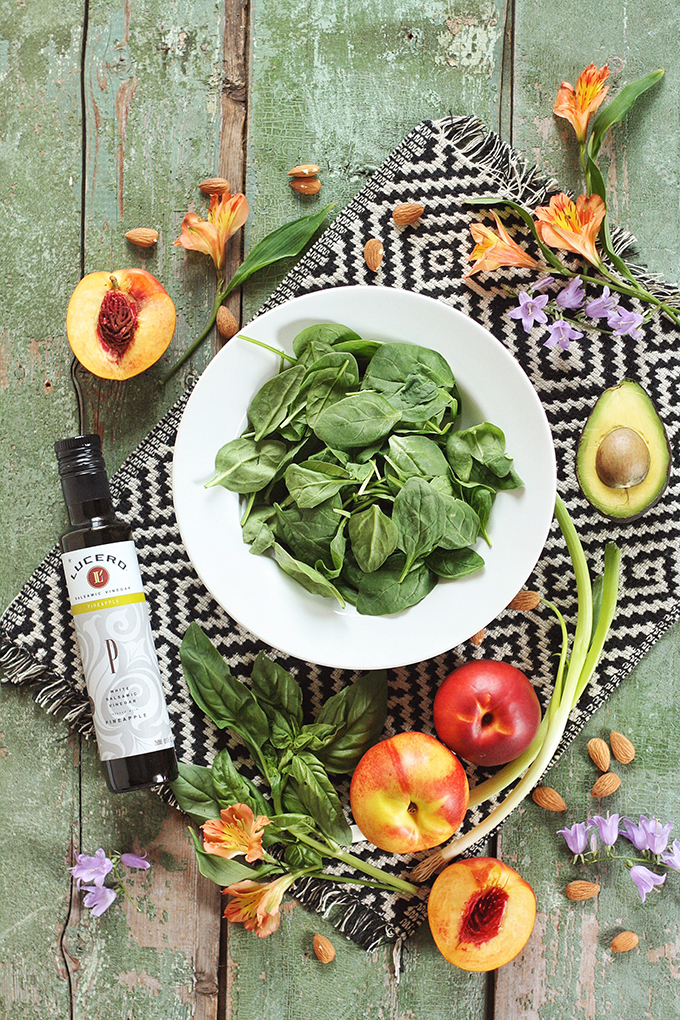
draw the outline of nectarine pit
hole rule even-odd
[[[98,318],[97,331],[102,344],[118,359],[122,358],[133,339],[137,326],[137,305],[133,298],[123,293],[116,285],[106,292],[101,304]]]
[[[508,899],[508,893],[502,888],[498,886],[493,886],[477,893],[470,898],[466,904],[460,928],[459,943],[471,943],[477,946],[482,945],[498,935],[506,910]]]

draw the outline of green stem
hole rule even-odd
[[[293,364],[297,364],[297,359],[289,355],[285,352],[279,349],[273,347],[265,343],[246,336],[242,334],[238,334],[238,339],[242,339],[252,344],[265,349],[275,354],[281,358],[288,361]]]
[[[310,872],[310,876],[319,879],[335,883],[342,883],[366,886],[381,889],[388,891],[394,891],[393,887],[382,882],[374,881],[346,876],[330,875],[320,872]]]
[[[211,331],[215,323],[218,311],[223,302],[228,294],[228,290],[224,291],[218,291],[212,311],[210,319],[204,330],[182,356],[176,361],[165,375],[160,379],[160,385],[163,386],[172,378],[182,365],[191,357]]]
[[[634,287],[620,282],[602,265],[598,267],[606,278],[608,286],[620,293],[646,301],[663,310],[676,324],[680,324],[680,311],[666,303],[638,285]],[[579,275],[584,282],[593,283],[602,287],[602,280],[585,274],[571,274],[572,276]]]
[[[575,691],[572,707],[576,705],[589,681],[597,665],[613,618],[617,603],[620,572],[620,551],[616,543],[608,543],[605,550],[605,557],[603,577],[602,600],[598,621],[583,669]]]
[[[359,858],[341,849],[332,849],[328,844],[319,842],[311,836],[299,834],[297,838],[324,856],[329,856],[341,861],[349,866],[370,876],[385,884],[388,888],[411,895],[418,894],[418,887],[410,883],[387,874],[379,869],[363,861]]]

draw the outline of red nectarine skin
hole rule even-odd
[[[535,895],[530,885],[513,869],[494,858],[474,858],[458,861],[446,868],[435,881],[428,902],[428,920],[437,947],[449,962],[467,971],[489,971],[504,965],[516,956],[525,945],[533,929],[536,911]]]
[[[460,825],[466,812],[469,794],[467,777],[461,764],[451,751],[430,735],[414,731],[397,735],[375,745],[366,752],[355,769],[350,788],[350,800],[355,821],[366,838],[379,848],[396,853],[409,853],[437,846],[450,837]]]
[[[453,671],[442,684],[436,694],[433,708],[435,728],[440,739],[456,753],[466,760],[484,766],[495,766],[509,762],[526,750],[532,742],[540,725],[541,715],[540,703],[531,683],[524,674],[509,663],[482,659],[469,662]]]

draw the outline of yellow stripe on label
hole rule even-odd
[[[72,606],[72,613],[76,615],[108,609],[116,607],[145,601],[145,596],[143,592],[139,592],[126,595],[106,598],[94,600]]]

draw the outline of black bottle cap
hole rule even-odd
[[[54,445],[64,497],[67,507],[95,500],[110,499],[109,483],[102,454],[100,436],[92,434],[58,440]]]

